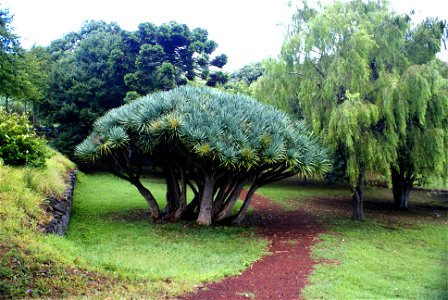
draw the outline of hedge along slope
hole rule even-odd
[[[114,174],[132,183],[139,191],[149,204],[151,219],[167,218],[165,219],[176,220],[184,216],[197,217],[197,223],[209,225],[214,221],[220,221],[228,217],[244,186],[251,185],[248,194],[234,221],[239,222],[243,219],[253,194],[258,187],[299,173],[306,174],[325,172],[329,165],[325,150],[319,146],[315,138],[307,131],[302,123],[293,121],[286,114],[246,96],[229,94],[205,87],[184,86],[169,91],[152,94],[126,105],[112,110],[96,121],[93,132],[84,142],[77,146],[75,154],[82,161],[107,165]],[[140,177],[156,167],[161,168],[166,179],[167,190],[165,210],[161,213],[156,201],[149,190],[141,184]],[[187,205],[187,185],[194,194],[192,201]]]

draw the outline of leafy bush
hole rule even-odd
[[[45,146],[46,144],[44,140],[38,137],[29,124],[26,115],[8,114],[2,109],[0,109],[0,158],[5,164],[17,166],[22,165],[40,166],[44,165],[46,151]]]

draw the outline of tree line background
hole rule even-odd
[[[72,157],[74,146],[80,143],[89,133],[94,120],[110,109],[121,105],[139,97],[160,90],[166,90],[195,81],[212,87],[226,82],[228,78],[220,69],[228,62],[225,54],[211,56],[219,45],[208,38],[207,30],[199,28],[190,30],[187,25],[174,22],[157,26],[151,23],[141,23],[136,31],[124,31],[115,23],[108,23],[101,21],[86,21],[78,32],[72,32],[53,42],[47,47],[36,46],[27,51],[21,48],[17,37],[9,30],[12,19],[7,10],[1,10],[2,24],[4,29],[2,54],[1,93],[3,105],[6,111],[15,110],[29,110],[28,106],[35,115],[34,125],[42,125],[48,127],[57,124],[60,133],[54,141],[54,146],[63,153]]]
[[[294,14],[279,57],[248,65],[230,74],[221,71],[227,60],[226,54],[215,55],[217,43],[208,39],[207,29],[189,29],[187,25],[174,22],[157,26],[151,23],[141,23],[136,31],[124,31],[117,24],[98,21],[86,21],[78,32],[69,33],[45,47],[36,46],[29,50],[21,49],[18,38],[11,28],[12,17],[6,9],[0,8],[1,45],[0,54],[0,100],[6,111],[31,111],[34,126],[56,127],[59,133],[52,143],[61,152],[72,157],[74,148],[91,132],[94,121],[109,110],[147,94],[184,85],[207,85],[234,93],[243,93],[288,112],[293,117],[304,121],[331,151],[333,159],[333,170],[328,176],[350,183],[353,194],[353,217],[363,219],[363,194],[367,176],[381,176],[392,188],[397,208],[407,209],[409,201],[409,194],[415,183],[435,178],[447,178],[448,170],[448,64],[435,57],[448,37],[447,22],[430,17],[417,24],[412,21],[413,13],[399,15],[393,12],[386,1],[355,1],[312,7],[302,2]]]

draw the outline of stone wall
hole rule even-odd
[[[50,233],[63,236],[68,228],[73,199],[73,194],[75,186],[76,180],[76,176],[77,170],[75,169],[69,173],[69,179],[68,186],[64,193],[62,197],[50,197],[48,206],[46,208],[47,214],[53,217],[52,218],[51,222],[47,224],[39,226],[44,233]]]

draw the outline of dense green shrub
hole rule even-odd
[[[46,152],[45,147],[45,140],[38,137],[29,124],[26,115],[8,114],[2,109],[0,109],[0,158],[5,164],[17,166],[21,165],[42,166],[45,162],[45,156]]]

